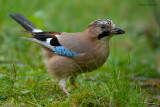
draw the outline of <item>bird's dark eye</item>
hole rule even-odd
[[[105,25],[102,25],[101,28],[104,29],[105,27]]]

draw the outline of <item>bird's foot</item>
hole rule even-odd
[[[67,96],[68,94],[69,96],[69,92],[65,89],[67,88],[62,87],[64,88],[61,88]]]
[[[69,93],[66,89],[65,86],[66,88],[66,80],[65,79],[61,79],[59,83],[60,88],[64,91],[66,95],[69,95]]]

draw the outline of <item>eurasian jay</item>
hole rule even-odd
[[[31,33],[33,36],[33,38],[23,37],[25,39],[33,41],[41,45],[45,51],[46,63],[48,70],[52,75],[56,77],[60,80],[59,83],[60,88],[68,95],[69,95],[69,93],[66,89],[66,80],[69,79],[69,81],[73,86],[77,87],[76,83],[75,85],[75,80],[78,74],[89,72],[90,72],[98,68],[104,64],[107,59],[109,55],[109,42],[110,38],[114,35],[120,34],[124,34],[126,32],[125,31],[117,27],[111,20],[105,19],[100,19],[96,20],[89,24],[89,26],[82,32],[77,33],[55,32],[44,32],[40,29],[38,28],[25,17],[23,15],[17,14],[10,14],[8,15],[12,18],[25,28],[27,33]]]

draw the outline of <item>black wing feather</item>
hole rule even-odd
[[[37,27],[24,16],[19,14],[9,14],[9,16],[19,23],[21,25],[28,31],[31,31],[35,29],[39,29]]]
[[[50,42],[51,45],[54,46],[61,46],[61,44],[59,42],[57,37],[53,37]]]
[[[50,35],[35,35],[34,33],[34,38],[35,38],[42,41],[46,41],[47,38],[52,38],[52,36]]]
[[[61,46],[61,44],[59,42],[57,37],[55,36],[54,38],[53,35],[35,35],[34,38],[38,39],[38,40],[46,42],[48,38],[51,38],[50,43],[51,46]]]

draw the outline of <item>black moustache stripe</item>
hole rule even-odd
[[[102,32],[102,33],[98,35],[98,39],[100,39],[106,36],[109,36],[110,34],[110,32],[108,31],[106,32]]]

